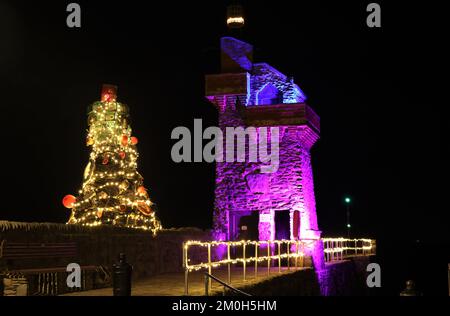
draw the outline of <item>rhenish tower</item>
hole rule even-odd
[[[288,77],[266,63],[253,63],[253,46],[232,37],[222,37],[221,42],[221,74],[206,75],[206,97],[217,108],[219,115],[219,126],[225,136],[227,127],[255,127],[259,135],[261,127],[278,127],[279,135],[279,162],[278,171],[271,173],[260,173],[261,162],[249,162],[248,157],[248,147],[250,134],[246,134],[246,162],[216,162],[216,173],[214,224],[215,238],[223,240],[271,240],[278,239],[319,238],[320,234],[317,222],[310,149],[319,137],[320,125],[318,116],[305,102],[306,96],[292,78]],[[227,149],[224,143],[223,149],[225,157]]]

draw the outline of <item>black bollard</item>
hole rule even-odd
[[[119,262],[113,265],[113,296],[131,296],[131,286],[132,266],[126,262],[126,255],[123,253],[119,253]]]
[[[408,280],[406,283],[406,287],[400,294],[400,296],[421,296],[421,294],[420,292],[416,290],[415,283],[413,280]]]

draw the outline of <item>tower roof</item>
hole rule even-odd
[[[244,42],[232,37],[221,37],[221,69],[222,73],[231,73],[247,71],[247,72],[251,71],[253,64],[253,47],[251,44]]]

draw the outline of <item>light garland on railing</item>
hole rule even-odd
[[[246,240],[236,241],[209,241],[207,242],[191,240],[184,243],[184,263],[186,271],[197,271],[202,269],[215,268],[224,265],[242,263],[262,262],[265,261],[290,258],[300,258],[305,256],[304,249],[312,242],[319,240],[320,239],[304,239],[300,240],[280,240],[258,241],[250,241]],[[279,254],[259,256],[256,257],[225,259],[217,261],[212,261],[208,263],[201,262],[196,264],[190,264],[190,260],[188,257],[188,251],[191,246],[208,247],[210,252],[212,247],[220,246],[235,247],[252,246],[259,247],[263,245],[268,247],[275,246],[280,246],[283,244],[287,244],[289,250],[292,245],[296,245],[296,250],[293,252]],[[348,239],[342,237],[338,238],[325,238],[321,239],[325,246],[327,245],[335,245],[330,248],[324,247],[324,255],[333,255],[336,253],[342,253],[346,251],[361,251],[368,252],[374,249],[374,240],[370,239]],[[346,245],[346,243],[354,243],[362,242],[364,244],[360,247],[351,247]],[[302,250],[299,252],[300,246]]]
[[[360,241],[367,242],[371,242],[374,240],[365,238],[353,239],[341,237],[336,237],[338,238],[321,238],[321,240],[325,242],[328,241],[347,241],[356,242]]]
[[[293,240],[277,240],[255,241],[244,240],[238,241],[210,241],[206,242],[191,240],[184,242],[183,247],[183,264],[185,271],[185,295],[188,295],[189,287],[189,273],[203,269],[208,269],[208,273],[212,273],[211,269],[219,267],[224,265],[228,265],[228,282],[231,283],[231,272],[230,265],[241,263],[243,264],[243,280],[246,281],[246,269],[248,263],[254,263],[254,271],[255,279],[258,275],[258,263],[263,261],[267,262],[267,275],[270,274],[272,260],[278,260],[278,272],[281,273],[281,259],[288,259],[287,264],[288,271],[290,268],[290,258],[295,259],[295,268],[298,269],[298,259],[300,259],[300,267],[303,267],[303,260],[305,256],[305,248],[315,252],[315,246],[311,249],[308,247],[313,243],[322,241],[324,246],[323,251],[325,262],[344,259],[344,251],[350,250],[354,250],[357,257],[357,251],[362,250],[364,256],[368,250],[370,254],[374,250],[375,240],[369,239],[348,239],[340,238],[307,239]],[[188,251],[191,246],[208,247],[208,263],[202,262],[195,264],[190,264]],[[212,247],[217,246],[226,246],[227,250],[226,259],[215,261],[211,260]],[[242,258],[230,258],[230,253],[231,247],[238,247],[242,245]],[[246,257],[246,246],[255,246],[255,255],[250,257]],[[267,255],[258,256],[261,244],[268,247],[261,251],[267,251]],[[346,243],[354,242],[356,246],[358,242],[362,242],[362,247],[350,247]],[[278,254],[271,255],[271,246],[278,246]],[[287,244],[286,253],[281,253],[281,244]],[[211,290],[211,281],[208,279],[207,287]],[[290,251],[292,245],[295,245],[295,251]]]
[[[322,239],[324,247],[324,253],[326,262],[337,260],[343,260],[344,256],[348,257],[349,256],[349,252],[352,253],[350,256],[357,256],[359,251],[364,255],[373,253],[375,241],[371,239],[364,238],[358,239],[353,239],[340,237],[338,238],[324,238]],[[361,243],[361,246],[358,246],[358,243]],[[361,255],[361,253],[358,254]]]
[[[301,243],[305,243],[311,241],[315,241],[315,239],[288,240],[282,239],[284,240],[277,240],[255,241],[250,240],[232,241],[211,241],[205,242],[192,240],[184,242],[184,247],[187,247],[195,245],[196,246],[200,246],[207,247],[208,245],[215,246],[222,245],[239,246],[243,246],[244,244],[249,245],[267,245],[268,243],[272,244],[276,244],[281,243],[279,244],[287,243],[292,244]]]
[[[187,265],[186,268],[190,271],[188,272],[196,271],[209,268],[210,266],[213,268],[228,264],[246,263],[259,262],[278,259],[293,258],[299,258],[304,257],[304,253],[294,253],[290,254],[284,253],[286,254],[267,256],[262,256],[257,258],[255,257],[251,257],[247,259],[238,258],[236,259],[232,259],[228,260],[228,259],[212,262],[211,264],[205,263],[201,263],[193,265]]]
[[[196,241],[191,240],[184,243],[185,258],[184,261],[185,269],[190,272],[193,271],[197,271],[202,269],[215,268],[224,265],[242,263],[246,263],[261,262],[271,260],[290,258],[300,258],[304,257],[304,249],[307,243],[316,240],[281,240],[259,241],[249,241],[245,240],[237,241],[212,241],[208,242]],[[188,257],[188,251],[191,246],[209,247],[220,246],[234,247],[239,246],[255,246],[259,248],[262,245],[269,246],[275,245],[280,246],[283,244],[288,244],[288,248],[292,245],[296,245],[296,251],[287,253],[261,256],[254,256],[246,258],[239,258],[227,259],[206,263],[202,262],[197,264],[189,264],[190,260]],[[299,250],[301,245],[302,251]]]
[[[339,238],[323,238],[324,245],[328,245],[326,244],[329,243],[341,245],[349,243],[355,243],[362,242],[362,246],[360,247],[340,246],[329,248],[324,249],[324,252],[338,252],[348,250],[371,250],[373,247],[373,240],[364,238],[358,239],[350,239],[341,237]]]

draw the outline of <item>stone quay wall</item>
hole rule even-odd
[[[205,241],[210,240],[210,232],[195,228],[162,229],[155,237],[148,231],[137,230],[108,226],[87,227],[83,226],[49,223],[27,223],[0,221],[0,245],[3,241],[4,249],[8,243],[59,243],[76,242],[77,256],[73,258],[62,258],[8,259],[0,257],[0,272],[6,273],[17,270],[29,269],[60,268],[66,267],[68,263],[77,263],[81,266],[101,266],[111,273],[113,264],[118,261],[118,255],[122,252],[126,254],[127,260],[133,267],[133,280],[145,278],[164,273],[177,272],[183,271],[183,242],[189,240],[198,240]],[[189,254],[190,258],[200,261],[205,261],[203,249],[192,249]]]
[[[324,264],[323,269],[319,270],[314,268],[295,271],[291,273],[278,275],[275,273],[271,278],[258,282],[238,287],[238,289],[255,296],[269,296],[273,295],[290,296],[368,296],[372,295],[371,289],[367,288],[366,281],[367,273],[365,269],[370,262],[374,259],[374,256],[359,256],[347,260]],[[226,295],[236,295],[231,291],[227,291]],[[221,292],[216,292],[212,295],[221,295]]]

